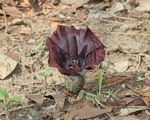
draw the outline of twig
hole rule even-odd
[[[100,20],[105,22],[114,24],[115,23],[116,24],[125,25],[127,25],[121,22],[116,21],[112,21],[105,19],[101,18]]]
[[[115,15],[113,15],[114,17],[119,19],[126,20],[131,20],[136,21],[138,20],[133,18],[127,17],[123,17]]]

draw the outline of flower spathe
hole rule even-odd
[[[61,73],[67,75],[72,75],[75,73],[80,72],[84,69],[89,68],[87,67],[92,67],[99,64],[103,61],[105,57],[105,53],[104,46],[101,42],[88,27],[85,29],[77,29],[72,26],[67,26],[59,25],[56,30],[57,31],[54,31],[52,35],[48,38],[46,42],[49,53],[49,61],[48,59],[49,66],[56,67],[60,72]]]

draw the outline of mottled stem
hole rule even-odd
[[[85,82],[85,76],[78,73],[75,74],[70,76],[66,76],[65,78],[65,82],[66,88],[69,92],[73,93],[77,93],[82,89]]]

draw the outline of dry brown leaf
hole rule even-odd
[[[109,12],[113,14],[120,11],[124,10],[124,5],[120,2],[115,2],[110,9],[110,11]]]
[[[18,62],[20,62],[21,58],[19,55],[12,50],[8,48],[5,53],[5,55],[6,55],[14,60]]]
[[[96,108],[88,106],[83,106],[85,107],[78,110],[70,111],[68,116],[68,120],[74,120],[72,119],[78,120],[83,119],[87,119],[99,116],[106,113],[111,112],[112,109],[111,108],[103,109]]]
[[[27,98],[32,101],[35,102],[40,108],[42,105],[44,100],[44,96],[40,95],[35,95],[31,94],[33,95],[26,95],[26,99]]]
[[[142,98],[144,102],[147,106],[150,106],[150,97],[144,97]]]
[[[129,115],[131,116],[119,116],[115,119],[118,120],[141,120],[139,119],[135,116],[133,115]]]
[[[134,78],[123,76],[114,76],[112,77],[111,77],[105,80],[104,83],[106,85],[114,84],[114,83],[122,81],[132,80]]]
[[[150,85],[150,79],[146,79],[145,81],[144,79],[144,83],[148,85]]]
[[[22,35],[30,35],[32,31],[31,30],[29,27],[21,27],[20,31],[18,32]]]
[[[134,9],[136,10],[144,12],[150,12],[150,0],[139,0],[139,6],[136,8]]]
[[[57,92],[55,95],[52,95],[54,98],[56,102],[57,107],[61,110],[65,109],[64,108],[66,98],[64,94],[60,93]]]
[[[114,63],[114,65],[113,69],[117,71],[118,72],[125,72],[127,69],[129,65],[129,64],[128,60],[124,59],[125,60],[119,60],[118,62]]]
[[[7,14],[15,18],[20,18],[22,16],[22,12],[17,9],[16,7],[10,6],[5,5],[4,7],[3,5],[3,9],[6,13]]]
[[[150,86],[146,86],[148,87],[144,87],[142,90],[143,94],[142,95],[146,97],[150,97]]]
[[[133,106],[131,107],[121,108],[120,113],[120,115],[124,115],[122,116],[127,115],[134,113],[138,111],[142,111],[143,110],[150,109],[146,106]]]
[[[9,57],[5,55],[1,52],[0,53],[0,79],[4,79],[5,78],[13,72],[16,67],[18,63],[16,61]]]

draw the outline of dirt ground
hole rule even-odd
[[[147,10],[141,10],[143,3],[139,0],[130,0],[126,1],[122,0],[113,0],[115,1],[104,0],[100,1],[96,0],[85,4],[77,6],[64,4],[56,1],[44,1],[46,2],[39,6],[43,9],[37,12],[35,10],[37,9],[27,3],[23,2],[19,5],[13,5],[6,2],[1,2],[0,15],[0,52],[7,56],[2,63],[13,60],[10,64],[15,68],[7,71],[6,76],[0,80],[0,87],[5,88],[7,91],[10,97],[18,95],[22,97],[21,102],[13,103],[5,108],[0,108],[0,120],[5,120],[7,119],[14,120],[74,120],[85,119],[92,120],[150,120],[150,114],[149,108],[150,104],[150,29],[148,30],[150,26],[150,11],[145,8]],[[66,91],[64,84],[64,76],[55,68],[48,67],[48,52],[45,48],[45,42],[48,36],[49,37],[59,24],[70,26],[71,25],[77,28],[85,28],[88,26],[98,37],[105,46],[106,54],[105,60],[102,64],[104,84],[103,83],[102,94],[100,101],[97,97],[99,73],[99,65],[89,70],[83,70],[86,74],[84,89],[84,93],[82,92],[77,95],[71,94]],[[6,66],[0,65],[0,72]],[[142,0],[145,1],[150,4],[147,0]],[[0,103],[3,102],[0,98]]]

